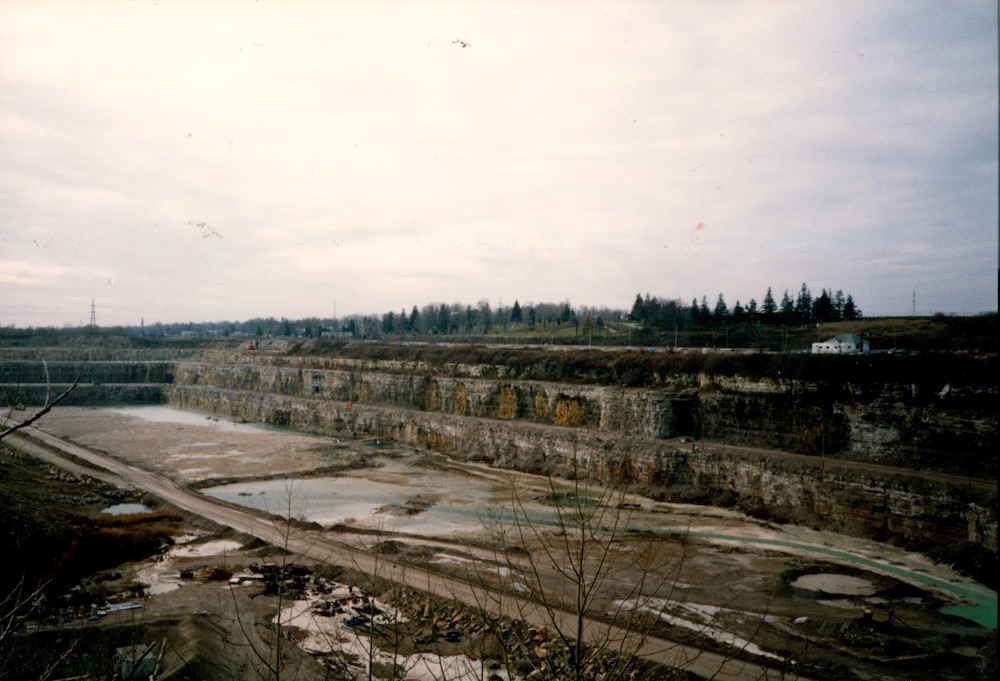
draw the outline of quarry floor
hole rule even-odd
[[[795,527],[780,527],[724,509],[599,496],[604,526],[628,516],[629,523],[643,532],[617,532],[608,555],[614,567],[593,608],[618,615],[641,583],[657,634],[686,640],[725,654],[741,654],[774,670],[767,678],[812,678],[839,679],[987,679],[985,669],[995,669],[996,632],[938,610],[961,599],[907,576],[917,574],[956,584],[964,580],[946,567],[892,546]],[[398,557],[471,579],[513,579],[512,588],[524,588],[510,575],[538,572],[540,583],[554,593],[564,587],[554,567],[528,564],[529,558],[567,533],[565,527],[492,524],[487,515],[458,531],[446,524],[411,525],[401,522],[457,500],[495,508],[515,506],[527,513],[552,513],[552,495],[574,491],[570,482],[553,489],[549,480],[454,461],[393,443],[343,440],[218,421],[207,415],[146,411],[56,407],[39,426],[47,432],[197,488],[226,483],[284,484],[284,480],[336,477],[400,487],[398,503],[353,508],[350,516],[320,522],[327,532],[367,550],[378,543]],[[198,527],[194,522],[178,540],[178,546],[159,560],[123,566],[117,578],[124,584],[137,581],[147,585],[141,616],[149,622],[229,613],[230,622],[250,613],[260,623],[275,615],[275,597],[257,595],[260,583],[248,578],[233,597],[226,584],[200,578],[180,580],[180,573],[223,565],[236,574],[252,574],[250,566],[273,559],[274,553],[232,530]],[[349,583],[351,565],[331,572],[330,566],[310,565],[316,572]],[[418,482],[428,470],[452,482],[428,489]],[[819,547],[866,558],[866,565],[808,548]],[[499,535],[516,535],[517,552],[497,547]],[[444,650],[466,661],[471,639]],[[116,613],[86,626],[104,626],[136,615]],[[338,634],[344,645],[358,645],[356,640]]]

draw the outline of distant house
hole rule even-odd
[[[861,338],[853,334],[842,334],[824,341],[813,343],[811,347],[812,354],[867,354],[870,350],[868,341]]]

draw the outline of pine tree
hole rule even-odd
[[[765,322],[770,323],[774,321],[774,318],[777,312],[777,306],[772,293],[772,289],[768,287],[766,294],[763,300],[761,311]]]
[[[852,296],[848,293],[844,306],[843,315],[843,319],[848,320],[853,320],[861,317],[861,311],[855,305]]]
[[[818,322],[828,322],[833,320],[834,316],[832,301],[828,292],[824,288],[821,295],[814,300],[812,310],[812,317]]]
[[[729,315],[729,311],[724,299],[723,294],[719,293],[713,312],[715,321],[718,323],[726,319]]]
[[[795,306],[791,298],[787,289],[785,289],[780,306],[780,314],[782,321],[786,323],[792,321],[795,316]]]
[[[800,290],[796,298],[794,311],[796,317],[799,321],[806,322],[810,319],[812,312],[812,298],[810,290],[805,283],[802,283]]]

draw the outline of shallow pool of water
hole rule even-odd
[[[829,556],[907,580],[935,588],[951,595],[964,602],[957,605],[952,605],[941,608],[941,613],[958,616],[974,622],[986,628],[996,629],[998,611],[997,592],[983,585],[963,580],[950,581],[926,574],[918,570],[892,564],[884,560],[877,560],[850,550],[821,545],[775,539],[751,538],[711,533],[694,533],[690,535],[719,540],[758,544],[778,548],[786,548],[811,552]]]
[[[342,476],[242,482],[202,489],[202,494],[285,517],[291,517],[326,525],[345,524],[396,532],[430,535],[449,535],[468,532],[481,532],[489,514],[506,492],[502,487],[488,481],[388,459],[379,467]]]
[[[180,409],[164,405],[144,405],[142,406],[112,407],[106,410],[125,415],[138,417],[147,421],[161,423],[175,423],[181,425],[192,425],[214,427],[231,432],[238,432],[251,433],[271,429],[267,426],[258,424],[243,423],[208,414]]]
[[[116,504],[101,510],[101,513],[113,515],[123,515],[147,513],[151,512],[152,508],[140,503],[124,503],[120,504]]]
[[[791,585],[797,588],[830,594],[860,596],[873,595],[877,590],[874,584],[869,580],[852,576],[833,573],[817,573],[804,575],[796,579]]]

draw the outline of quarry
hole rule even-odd
[[[7,440],[8,479],[17,469],[75,509],[76,522],[117,502],[140,503],[139,513],[170,525],[157,549],[82,576],[85,592],[132,593],[135,606],[91,617],[53,609],[18,636],[23,647],[69,636],[141,646],[134,658],[158,652],[161,678],[396,678],[401,679],[652,678],[993,679],[996,641],[996,357],[853,357],[770,354],[711,356],[628,348],[596,349],[266,339],[250,350],[239,340],[164,343],[106,338],[59,345],[8,344],[0,349],[0,375],[15,422],[76,382],[76,388],[32,427]],[[573,586],[596,585],[579,609]],[[238,655],[225,643],[240,636],[249,641]],[[280,652],[261,661],[245,650]],[[288,577],[275,587],[269,570]],[[584,637],[589,657],[572,642]],[[201,502],[224,510],[201,513]]]

